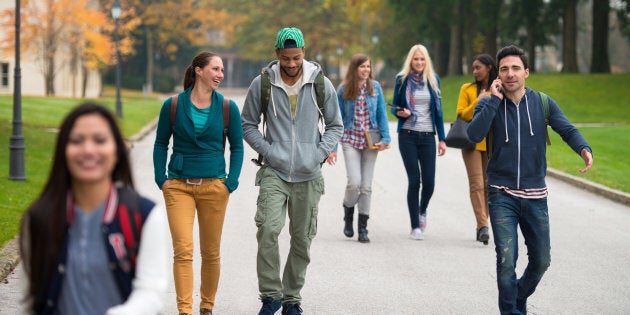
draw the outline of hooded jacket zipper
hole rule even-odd
[[[520,117],[520,109],[519,104],[516,104],[517,122],[517,189],[520,189],[520,184],[521,162],[521,139],[520,128],[521,130],[520,124],[521,126]]]

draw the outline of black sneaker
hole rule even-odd
[[[285,303],[282,308],[282,315],[298,315],[302,314],[303,311],[302,310],[299,303],[295,303],[291,304]]]
[[[271,297],[263,297],[265,298],[261,298],[262,304],[263,304],[258,314],[259,315],[274,315],[281,308],[282,304],[282,302]]]

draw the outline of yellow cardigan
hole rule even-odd
[[[456,111],[456,115],[462,117],[460,118],[470,123],[473,117],[474,111],[478,99],[477,94],[477,85],[474,83],[467,83],[462,85],[459,95]],[[486,151],[486,139],[484,138],[481,142],[477,143],[475,149],[479,151]],[[489,97],[490,93],[488,90],[487,94]]]

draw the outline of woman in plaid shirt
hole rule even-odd
[[[374,172],[375,163],[378,153],[388,147],[391,140],[389,133],[386,109],[382,88],[379,83],[372,78],[371,64],[369,57],[363,54],[356,54],[351,58],[348,71],[337,92],[341,114],[344,126],[344,133],[341,140],[348,181],[343,202],[345,227],[344,225],[344,234],[348,237],[353,237],[353,220],[355,204],[358,209],[358,241],[364,243],[369,242],[367,227],[369,216],[371,200],[371,185]],[[372,139],[374,143],[369,144],[366,138],[367,130],[374,130],[376,134],[380,135],[380,139]],[[337,147],[328,157],[327,162],[332,165],[336,162],[337,154]]]

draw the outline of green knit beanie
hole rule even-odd
[[[304,40],[302,32],[298,28],[294,27],[288,27],[280,30],[277,35],[275,47],[279,49],[290,48],[304,48]]]

